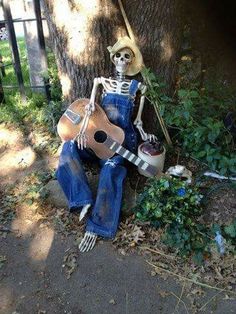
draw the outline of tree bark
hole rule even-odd
[[[111,76],[113,72],[113,66],[109,58],[109,54],[106,47],[114,44],[119,36],[127,34],[125,26],[118,4],[118,0],[43,0],[45,12],[58,65],[59,73],[63,89],[63,94],[66,100],[72,101],[80,97],[89,97],[92,87],[94,77],[103,76]],[[173,86],[175,79],[175,68],[181,33],[179,20],[181,5],[181,0],[141,0],[125,0],[123,3],[127,16],[135,35],[144,59],[145,65],[164,78],[169,86]]]

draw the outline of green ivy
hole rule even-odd
[[[175,178],[160,178],[162,179],[151,178],[148,183],[143,192],[139,197],[135,208],[134,209],[137,219],[143,221],[149,221],[154,227],[161,227],[165,229],[163,240],[169,247],[177,249],[179,255],[187,257],[186,256],[192,255],[192,256],[198,264],[202,261],[204,255],[208,250],[209,239],[205,231],[205,226],[198,223],[196,221],[202,210],[200,203],[203,196],[200,193],[197,187],[191,187],[179,179]]]
[[[222,174],[235,174],[236,170],[236,159],[234,139],[231,133],[224,127],[223,120],[228,109],[227,103],[222,100],[216,99],[209,95],[207,91],[203,93],[197,89],[181,89],[177,90],[175,100],[165,96],[163,89],[164,86],[156,76],[146,68],[143,74],[150,87],[147,92],[147,97],[152,103],[157,102],[161,113],[170,130],[174,130],[174,134],[171,139],[181,145],[186,156],[191,156],[207,164],[211,170],[218,171]]]

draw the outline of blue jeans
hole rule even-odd
[[[93,205],[91,215],[87,222],[86,231],[89,231],[106,238],[113,238],[115,235],[118,227],[122,198],[123,184],[127,171],[123,164],[125,160],[120,156],[115,156],[107,160],[99,160],[93,153],[88,150],[79,150],[76,142],[70,141],[64,143],[60,157],[57,172],[57,179],[65,194],[69,204],[70,211],[80,211],[84,205],[89,204]],[[94,202],[85,172],[82,165],[82,160],[99,161],[101,168],[97,195],[95,203]]]
[[[103,237],[111,238],[115,236],[118,225],[120,213],[124,180],[127,172],[125,167],[123,158],[119,156],[115,156],[107,160],[99,160],[93,153],[88,150],[79,150],[76,142],[71,141],[64,144],[60,158],[57,173],[57,178],[68,200],[70,210],[73,211],[81,210],[84,205],[89,204],[93,206],[91,215],[87,222],[86,231],[93,232]],[[137,147],[137,136],[131,121],[131,117],[134,105],[134,98],[138,89],[139,82],[132,79],[129,90],[129,95],[125,95],[110,93],[103,94],[101,105],[105,111],[109,120],[123,129],[125,133],[125,140],[123,145],[134,153]],[[82,164],[83,160],[99,161],[101,168],[97,195],[95,203],[93,200],[91,191]]]

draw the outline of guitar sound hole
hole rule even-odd
[[[107,138],[107,134],[103,131],[97,131],[94,135],[94,137],[95,141],[99,143],[103,143],[105,142]]]

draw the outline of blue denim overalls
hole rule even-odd
[[[126,176],[127,171],[124,165],[124,158],[116,155],[107,160],[99,160],[91,151],[86,149],[82,150],[78,149],[77,142],[70,141],[64,143],[60,157],[57,172],[57,178],[68,200],[70,211],[80,211],[84,205],[89,204],[93,206],[91,215],[87,221],[86,231],[89,231],[106,238],[113,238],[116,233],[119,221],[122,198],[123,182]],[[112,93],[104,93],[101,104],[111,122],[121,127],[125,133],[125,140],[123,144],[130,151],[135,152],[137,147],[137,137],[131,119],[134,103],[134,98],[138,89],[138,81],[132,79],[129,91],[130,96],[126,96]],[[95,203],[92,198],[92,194],[82,165],[83,160],[99,161],[101,167],[97,195]]]

